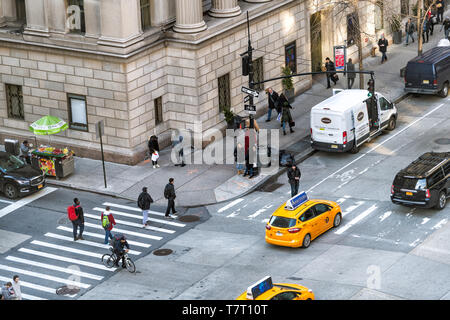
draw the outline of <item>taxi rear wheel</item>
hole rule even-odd
[[[341,218],[341,213],[340,213],[336,214],[336,215],[334,219],[334,223],[333,226],[336,227],[337,227],[341,224],[342,216]]]
[[[302,243],[303,248],[307,248],[309,247],[311,242],[311,238],[310,234],[306,234],[303,240],[303,245]]]

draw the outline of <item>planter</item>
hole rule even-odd
[[[295,98],[294,93],[295,95],[295,89],[293,88],[291,89],[284,89],[283,94],[284,92],[284,94],[288,100],[289,104],[290,103],[294,102]]]
[[[393,33],[393,43],[396,44],[401,44],[402,42],[402,31],[396,31],[394,32]]]

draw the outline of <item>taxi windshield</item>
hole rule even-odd
[[[274,227],[285,228],[290,228],[296,225],[296,221],[295,219],[277,216],[272,216],[269,222],[270,225]]]

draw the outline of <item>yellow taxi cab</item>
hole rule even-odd
[[[259,281],[253,285],[248,287],[247,291],[241,294],[236,300],[315,300],[314,294],[312,290],[300,285],[296,284],[291,284],[279,283],[273,284],[270,276],[267,276]]]
[[[265,238],[266,242],[276,245],[292,247],[302,247],[307,248],[314,239],[331,228],[339,226],[342,220],[341,208],[336,202],[324,200],[309,200],[305,192],[303,192],[290,199],[276,210],[271,217],[266,225],[266,233]]]

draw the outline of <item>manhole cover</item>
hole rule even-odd
[[[194,222],[199,220],[200,218],[199,216],[193,215],[186,215],[179,217],[179,219],[178,220],[182,222]]]
[[[153,251],[153,254],[159,256],[163,256],[170,255],[173,251],[170,249],[160,249]]]
[[[77,294],[80,290],[80,288],[71,286],[71,287],[66,286],[62,286],[62,287],[56,289],[56,294],[59,295],[70,295]]]
[[[446,138],[439,138],[441,139],[437,139],[436,138],[435,143],[442,145],[450,145],[450,139]]]

